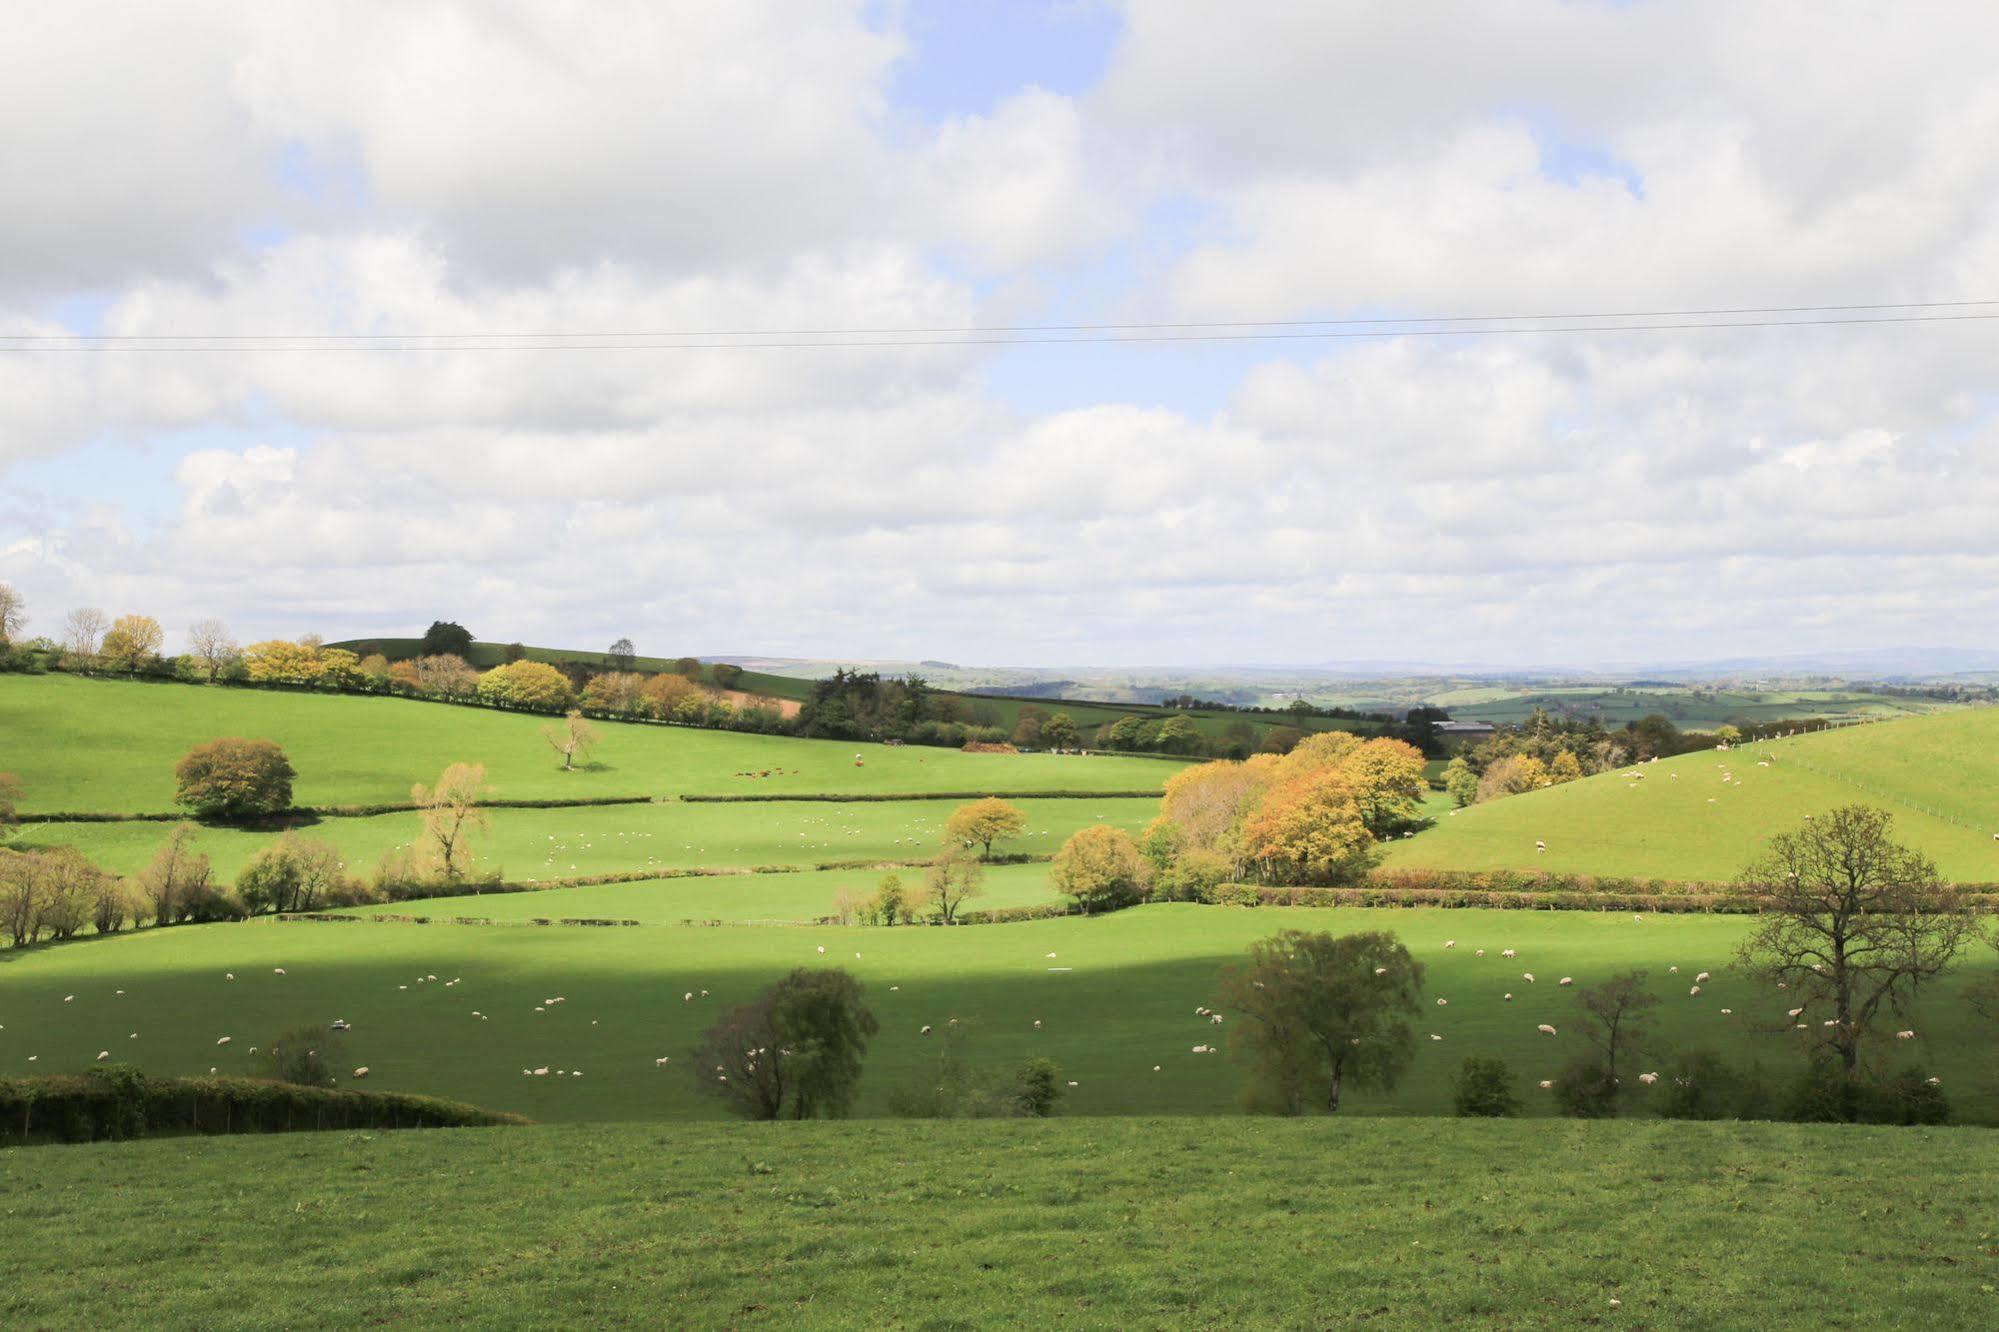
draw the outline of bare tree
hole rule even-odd
[[[573,709],[566,714],[563,726],[548,725],[543,728],[542,735],[552,748],[564,758],[564,771],[571,770],[579,758],[587,762],[590,749],[602,738],[579,711]]]
[[[187,634],[189,654],[200,666],[211,683],[240,656],[240,649],[225,625],[217,619],[202,619],[190,627]]]
[[[19,637],[25,630],[27,624],[26,601],[11,584],[0,583],[0,641],[11,641]]]
[[[1929,858],[1890,840],[1891,815],[1863,804],[1838,808],[1772,840],[1766,856],[1744,872],[1740,889],[1765,900],[1763,924],[1741,944],[1740,957],[1752,972],[1787,991],[1800,1011],[1793,1020],[1850,1072],[1857,1068],[1863,1047],[1884,1012],[1902,1016],[1922,985],[1946,973],[1960,949],[1978,936],[1978,926],[1955,887],[1943,881]]]
[[[466,876],[472,860],[471,835],[486,831],[489,825],[485,811],[477,803],[488,791],[483,764],[454,763],[444,771],[435,787],[412,786],[412,799],[422,814],[424,832],[420,861],[446,883],[457,883]]]
[[[964,901],[983,895],[984,866],[967,850],[962,849],[941,855],[931,863],[925,878],[924,902],[934,907],[946,925],[955,923],[957,913]]]
[[[81,659],[87,664],[94,662],[98,655],[104,634],[110,621],[101,609],[87,607],[71,611],[64,620],[62,645],[66,653]]]
[[[1647,987],[1647,972],[1640,970],[1616,975],[1599,984],[1576,992],[1576,1001],[1580,1011],[1582,1036],[1601,1053],[1605,1071],[1614,1086],[1618,1079],[1617,1067],[1620,1055],[1638,1056],[1648,1048],[1653,1034],[1649,1031],[1650,1011],[1660,1005],[1659,997]]]

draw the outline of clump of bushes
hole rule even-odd
[[[1506,1117],[1518,1114],[1521,1104],[1513,1089],[1513,1073],[1503,1059],[1473,1056],[1465,1058],[1452,1079],[1454,1111],[1459,1117]]]
[[[1033,1057],[1010,1068],[975,1069],[967,1062],[965,1049],[970,1037],[964,1024],[953,1023],[942,1029],[934,1070],[889,1091],[889,1112],[898,1118],[972,1119],[1052,1117],[1064,1090],[1060,1065],[1047,1057]]]

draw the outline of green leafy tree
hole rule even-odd
[[[1178,715],[1166,719],[1158,728],[1156,743],[1158,749],[1168,754],[1193,754],[1201,749],[1203,738],[1196,723],[1186,716]]]
[[[248,911],[282,913],[314,910],[329,903],[345,888],[344,866],[338,849],[329,843],[287,833],[253,858],[238,875],[236,885],[238,896]]]
[[[1464,1059],[1452,1079],[1454,1111],[1459,1117],[1506,1117],[1518,1114],[1521,1105],[1513,1089],[1513,1074],[1503,1059],[1472,1056]]]
[[[1076,748],[1079,737],[1078,727],[1068,713],[1058,712],[1049,717],[1041,728],[1041,740],[1047,748],[1065,750]]]
[[[1341,936],[1286,930],[1252,945],[1247,962],[1225,970],[1218,1002],[1232,1021],[1231,1052],[1253,1069],[1252,1103],[1286,1114],[1302,1114],[1311,1097],[1336,1113],[1346,1087],[1392,1089],[1414,1054],[1412,1019],[1419,1010],[1423,969],[1394,935],[1376,931]]]
[[[204,817],[234,819],[264,817],[284,811],[291,806],[293,778],[297,775],[280,747],[269,740],[226,737],[195,747],[176,765],[176,802]]]
[[[1474,803],[1478,797],[1479,776],[1462,756],[1451,758],[1445,768],[1443,776],[1446,791],[1457,807],[1464,808]]]
[[[473,635],[461,625],[455,622],[434,621],[421,637],[418,656],[454,655],[463,658],[469,657],[474,642]]]

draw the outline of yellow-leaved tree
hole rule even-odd
[[[944,839],[947,844],[969,848],[975,845],[981,847],[981,859],[990,860],[994,842],[1018,835],[1026,828],[1026,816],[1017,806],[996,797],[988,797],[959,806],[946,821]]]

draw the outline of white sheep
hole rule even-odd
[[[1551,1089],[1553,1085],[1552,1080],[1543,1079],[1538,1083],[1539,1087],[1544,1090]]]
[[[353,1073],[353,1077],[357,1079],[364,1078],[369,1075],[370,1069],[368,1066],[361,1066],[354,1069]]]
[[[1573,978],[1568,976],[1563,976],[1558,981],[1558,986],[1566,987],[1573,985]]]
[[[1912,1030],[1902,1030],[1895,1033],[1897,1039],[1904,1040],[1914,1039],[1916,1033]]]
[[[1513,959],[1516,955],[1516,950],[1512,948],[1503,949],[1501,955],[1503,959]]]
[[[1514,997],[1512,993],[1508,992],[1503,995],[1504,1002],[1505,1001],[1511,1002]]]
[[[1639,1075],[1639,1081],[1648,1086],[1655,1084],[1659,1078],[1657,1072],[1647,1072]]]
[[[1557,1032],[1555,1027],[1546,1023],[1538,1025],[1537,1029],[1539,1033],[1548,1036],[1555,1036]]]
[[[932,1029],[931,1025],[923,1025],[920,1029],[919,1035],[927,1036],[931,1033]]]
[[[1691,987],[1689,992],[1690,996],[1698,996],[1701,992],[1701,988],[1698,984]]]
[[[1445,942],[1443,946],[1446,949],[1454,949],[1456,945],[1456,939],[1450,939]]]
[[[101,1050],[95,1058],[99,1061],[105,1061],[110,1058],[110,1054],[108,1050]]]
[[[1448,1004],[1448,1000],[1444,997],[1440,997],[1436,1000],[1437,1006],[1445,1006]]]
[[[218,1046],[230,1044],[232,1038],[226,1035],[219,1038],[216,1042]]]
[[[286,970],[282,967],[277,967],[273,969],[275,974],[280,976],[287,975]]]
[[[1529,983],[1534,983],[1534,977],[1531,972],[1523,973],[1523,979]]]
[[[1697,983],[1706,983],[1710,978],[1710,973],[1706,971],[1699,972],[1695,979]]]

